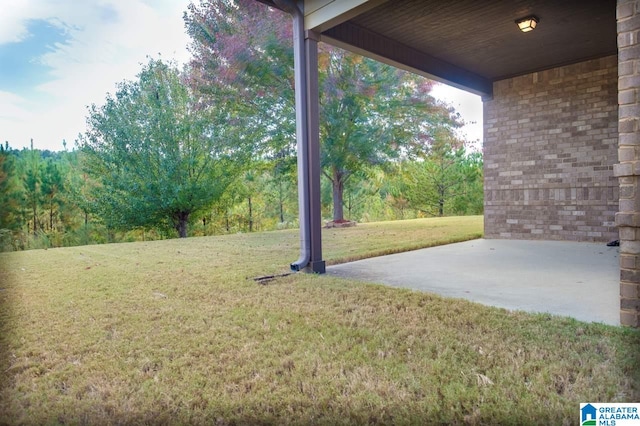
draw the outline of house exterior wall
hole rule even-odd
[[[619,189],[618,180],[613,173],[613,166],[617,161],[618,137],[618,60],[616,55],[495,82],[493,99],[484,101],[485,238],[498,238],[591,241],[610,241],[618,238],[618,231],[615,225],[615,215],[618,210]]]
[[[616,215],[616,222],[619,228],[621,245],[620,250],[620,321],[622,325],[640,327],[640,66],[640,43],[639,39],[640,29],[640,0],[618,0],[617,7],[619,94],[618,98],[619,108],[619,163],[615,167],[615,175],[619,177],[620,191],[619,211]]]

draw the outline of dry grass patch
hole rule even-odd
[[[280,272],[297,254],[297,232],[270,233],[85,247],[3,254],[1,267],[0,424],[396,424],[577,423],[580,401],[631,401],[640,399],[640,334],[637,330],[583,323],[564,318],[511,312],[426,294],[322,276],[296,274],[260,287],[249,277]],[[397,250],[400,238],[413,247],[420,223],[416,221],[404,232],[401,224],[374,225],[324,232],[327,260],[366,255],[380,242],[385,250]],[[425,220],[421,240],[428,240],[428,232],[439,233],[443,221]],[[353,244],[343,241],[344,233],[354,230]],[[453,229],[464,225],[452,219]],[[355,245],[360,251],[348,252]]]

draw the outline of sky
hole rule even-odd
[[[190,39],[185,33],[183,14],[190,0],[2,0],[0,12],[0,143],[7,141],[12,148],[30,147],[31,138],[35,149],[63,150],[63,139],[71,151],[79,134],[86,131],[87,106],[104,102],[107,93],[115,93],[117,82],[134,79],[149,56],[183,63],[189,60],[188,44]],[[452,104],[470,124],[461,131],[469,140],[482,140],[482,109],[480,97],[440,84],[433,92],[435,96]]]

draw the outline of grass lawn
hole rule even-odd
[[[640,400],[640,331],[580,322],[567,318],[519,313],[416,292],[324,276],[296,274],[259,285],[251,278],[286,272],[289,263],[298,257],[298,231],[274,232],[33,251],[0,254],[0,424],[458,424],[579,424],[579,402],[628,402]],[[325,259],[330,263],[477,237],[482,233],[482,217],[466,217],[365,224],[353,228],[324,230]]]

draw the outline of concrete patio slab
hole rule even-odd
[[[336,276],[361,280],[435,293],[443,296],[467,299],[487,305],[531,312],[542,312],[571,317],[584,321],[619,325],[619,247],[608,247],[603,243],[585,243],[545,241],[499,240],[480,239],[465,242],[368,259],[329,267],[327,273]]]

